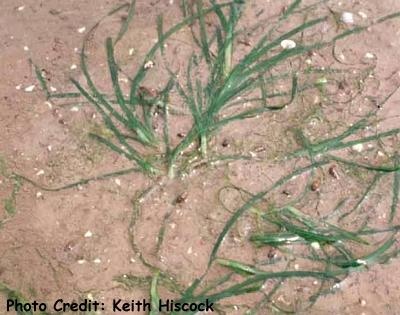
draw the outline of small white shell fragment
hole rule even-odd
[[[73,70],[77,69],[77,65],[76,64],[72,64],[70,68],[72,70]]]
[[[81,259],[76,262],[81,265],[87,262],[85,261],[87,260]]]
[[[289,40],[288,39],[281,41],[281,43],[280,44],[283,49],[292,49],[296,47],[296,43],[292,40]]]
[[[101,259],[99,258],[97,258],[92,261],[96,264],[100,264],[101,263]]]
[[[340,287],[340,283],[335,283],[332,288],[335,289],[339,289]]]
[[[23,11],[25,9],[25,5],[21,5],[23,6],[20,6],[16,9],[19,11]]]
[[[311,245],[312,248],[316,250],[319,250],[320,248],[320,244],[317,242],[312,242]]]
[[[359,11],[358,14],[361,18],[366,19],[368,18],[367,14],[361,11]]]
[[[187,251],[187,254],[192,254],[193,250],[192,251],[192,247],[189,247]]]
[[[135,50],[134,48],[130,48],[129,51],[129,56],[132,56],[134,54]]]
[[[86,31],[86,27],[84,26],[80,28],[77,30],[79,33],[84,33]]]
[[[44,103],[50,108],[48,109],[52,109],[52,107],[53,107],[51,102],[47,101]]]
[[[42,197],[42,193],[40,191],[36,193],[36,198],[41,198]]]
[[[121,186],[121,180],[117,178],[116,180],[115,178],[115,181],[116,185]]]
[[[130,262],[133,263],[137,262],[136,261],[134,258],[130,258]]]
[[[79,52],[79,48],[77,47],[75,47],[74,50],[75,53],[78,53]]]
[[[26,93],[27,92],[31,92],[35,89],[35,85],[31,85],[29,86],[24,89]]]
[[[350,24],[348,25],[354,24],[354,17],[353,13],[349,12],[343,12],[341,16],[341,21],[346,24]]]
[[[78,112],[79,110],[80,109],[76,106],[73,107],[69,110],[72,112]]]
[[[29,51],[29,47],[27,46],[25,46],[23,47],[24,51]]]
[[[55,87],[51,86],[50,85],[50,89],[52,92],[56,92],[57,90]]]
[[[48,152],[51,152],[52,151],[52,147],[53,146],[49,145],[47,147]]]
[[[360,300],[360,305],[363,307],[365,307],[367,303],[365,303],[367,302],[363,299]]]
[[[316,82],[316,84],[323,85],[327,84],[328,82],[327,78],[323,77],[319,78]]]
[[[367,59],[374,59],[375,57],[376,56],[372,53],[368,52],[363,56]]]
[[[20,90],[22,86],[20,83],[18,86],[17,84],[16,88],[15,86],[16,90]]]
[[[151,60],[147,61],[144,65],[144,69],[150,69],[154,67],[155,63],[152,61]]]
[[[357,152],[362,152],[364,148],[363,144],[361,143],[357,144],[356,144],[352,146],[352,149]]]
[[[89,238],[93,236],[93,234],[89,229],[84,235],[85,238]]]
[[[361,265],[367,265],[367,262],[366,261],[361,259],[357,259],[356,262]]]
[[[299,268],[299,264],[295,264],[294,267],[295,270],[299,270],[300,266]]]
[[[44,173],[44,170],[40,169],[42,170],[39,170],[36,174],[36,176],[39,176],[44,175],[45,171]]]

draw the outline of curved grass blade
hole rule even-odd
[[[128,13],[126,18],[122,24],[119,32],[114,42],[114,45],[116,45],[123,37],[127,31],[130,24],[134,16],[135,12],[135,8],[136,0],[132,0],[129,6]]]
[[[127,119],[126,123],[124,125],[129,129],[135,132],[142,143],[149,145],[154,145],[155,139],[153,133],[142,124],[133,114],[131,109],[127,107],[122,91],[119,84],[118,77],[118,67],[114,57],[114,47],[111,38],[107,38],[106,42],[107,60],[112,83],[118,104],[124,113]]]
[[[392,200],[391,209],[389,217],[389,222],[392,222],[396,214],[398,205],[399,204],[400,184],[400,161],[399,156],[396,156],[396,161],[397,171],[394,172],[393,177],[394,175],[393,181]]]
[[[43,186],[28,178],[22,175],[13,172],[13,176],[27,182],[36,187],[40,189],[45,191],[54,192],[72,188],[87,184],[92,181],[103,180],[117,176],[125,175],[134,172],[138,172],[141,170],[138,168],[127,168],[129,169],[125,169],[108,173],[103,174],[87,178],[78,180],[78,181],[59,187],[52,188]]]
[[[231,228],[242,215],[249,209],[265,197],[268,193],[284,184],[294,177],[326,164],[329,162],[327,161],[319,161],[305,167],[299,168],[294,171],[288,175],[282,177],[271,186],[270,188],[255,195],[247,201],[244,205],[237,209],[231,217],[226,223],[222,231],[219,235],[213,247],[212,251],[210,255],[208,266],[210,267],[212,263],[215,259],[217,253],[221,245],[223,240]]]
[[[232,270],[236,273],[243,275],[253,275],[258,274],[264,272],[260,270],[259,270],[253,266],[247,265],[234,260],[226,259],[222,259],[220,258],[216,260],[216,263],[220,265],[228,268]]]
[[[159,311],[159,302],[160,298],[158,294],[157,288],[159,275],[157,272],[153,277],[151,284],[150,296],[151,300],[151,310],[149,314],[150,315],[156,315],[160,314]]]

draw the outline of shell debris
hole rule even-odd
[[[346,24],[350,25],[354,24],[354,17],[353,13],[349,12],[343,12],[341,16],[341,21]]]
[[[280,44],[283,49],[292,49],[296,47],[296,43],[293,40],[285,39],[286,40],[282,40]]]
[[[364,147],[362,143],[358,143],[360,144],[356,144],[352,146],[352,150],[353,150],[359,153],[363,151]]]
[[[156,64],[152,61],[151,60],[147,61],[144,65],[144,69],[147,69],[145,70],[153,68],[155,65]]]
[[[35,85],[31,85],[27,87],[23,90],[26,92],[31,92],[35,89]]]

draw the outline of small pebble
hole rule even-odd
[[[185,192],[181,193],[175,200],[175,203],[178,204],[184,203],[187,200],[188,194],[187,192]]]
[[[25,8],[25,6],[23,5],[21,6],[20,6],[16,9],[19,11],[23,11]]]
[[[96,264],[100,264],[101,263],[101,259],[97,258],[92,261]]]
[[[129,56],[132,56],[133,55],[135,51],[134,48],[130,48],[129,51]]]
[[[17,84],[16,88],[15,86],[16,90],[20,90],[22,86],[20,83],[18,86]]]
[[[337,170],[337,166],[336,165],[332,165],[331,168],[330,166],[328,171],[331,176],[336,179],[339,179],[339,174]]]
[[[42,193],[41,192],[37,192],[36,194],[36,198],[41,198],[42,197]]]
[[[29,51],[29,47],[28,46],[24,46],[23,50],[24,48],[24,51]]]
[[[318,179],[317,179],[313,181],[311,185],[311,190],[314,191],[319,191],[321,185],[321,181]]]
[[[78,112],[79,111],[79,107],[75,106],[71,108],[70,111],[73,112]]]
[[[72,64],[70,68],[72,70],[73,70],[77,69],[77,65],[76,64]]]
[[[84,26],[80,28],[77,30],[79,33],[84,33],[86,31],[86,27]]]
[[[360,299],[359,301],[361,306],[364,307],[365,307],[367,303],[366,302],[364,299]]]
[[[78,260],[77,263],[82,265],[82,264],[86,263],[86,260],[82,259],[80,260]]]
[[[228,139],[225,139],[223,140],[221,145],[224,147],[228,147],[229,146],[229,142]]]
[[[117,178],[116,180],[115,178],[115,181],[116,185],[121,186],[121,180]]]
[[[84,235],[85,238],[89,238],[93,236],[93,234],[89,229]]]

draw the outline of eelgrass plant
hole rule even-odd
[[[399,249],[396,243],[396,237],[400,227],[396,226],[381,229],[371,228],[365,225],[352,231],[344,229],[324,219],[315,219],[291,205],[284,206],[279,208],[271,207],[264,208],[260,203],[264,197],[299,175],[311,172],[314,167],[321,167],[330,161],[316,162],[308,167],[297,170],[291,174],[283,177],[268,189],[252,197],[236,210],[220,234],[211,253],[209,268],[203,276],[197,279],[187,288],[180,285],[170,286],[175,280],[170,277],[166,283],[166,273],[155,268],[153,278],[128,275],[114,279],[129,288],[145,287],[150,288],[150,296],[153,301],[158,301],[159,295],[157,287],[162,287],[173,293],[176,302],[181,303],[203,302],[207,300],[216,304],[217,309],[226,307],[226,299],[254,293],[259,300],[257,304],[248,307],[248,314],[264,314],[267,309],[284,310],[282,305],[276,301],[276,292],[285,292],[285,284],[289,281],[298,281],[309,287],[314,287],[307,300],[302,301],[301,309],[285,309],[289,312],[303,311],[313,305],[321,296],[335,292],[340,289],[340,284],[350,273],[364,271],[375,264],[384,263],[399,255]],[[243,214],[245,210],[251,211],[264,222],[262,229],[252,233],[249,239],[256,247],[276,248],[280,256],[290,257],[285,260],[272,258],[266,263],[251,264],[223,257],[219,250],[232,227]],[[217,265],[226,268],[226,272],[219,272],[214,280],[207,279],[208,272]],[[294,266],[293,259],[301,261],[301,268]],[[169,314],[180,314],[178,311]],[[195,314],[194,311],[184,314]],[[319,285],[315,286],[316,280]]]
[[[155,300],[158,294],[154,287],[159,286],[173,293],[178,302],[198,302],[207,300],[217,303],[217,307],[225,308],[227,299],[253,293],[260,299],[256,305],[249,306],[247,314],[264,314],[266,309],[291,312],[303,310],[313,306],[320,296],[334,293],[340,289],[340,284],[350,273],[366,271],[372,265],[385,263],[398,256],[399,250],[396,240],[400,226],[391,224],[396,214],[399,190],[396,180],[399,171],[397,154],[383,165],[368,164],[332,155],[332,151],[349,148],[343,143],[347,137],[354,136],[368,124],[365,117],[340,135],[321,141],[323,150],[311,150],[312,144],[303,136],[304,143],[310,146],[308,150],[302,151],[309,160],[309,164],[303,167],[297,167],[289,174],[283,176],[266,189],[254,195],[237,187],[231,187],[247,194],[248,198],[243,205],[233,210],[217,238],[209,257],[208,269],[202,276],[194,280],[191,286],[185,288],[180,285],[170,286],[175,280],[154,266],[150,268],[155,275],[153,279],[134,276],[120,277],[115,279],[128,287],[134,287],[141,283],[149,288],[151,282],[151,297]],[[303,209],[293,206],[311,193],[309,183],[304,184],[304,191],[289,204],[279,207],[271,206],[269,196],[279,191],[287,184],[297,178],[311,175],[315,171],[334,163],[344,168],[356,168],[374,175],[371,183],[363,183],[366,188],[354,205],[349,207],[345,199],[327,215],[316,217],[303,213]],[[261,261],[251,264],[228,258],[221,249],[236,224],[246,213],[253,213],[263,223],[258,225],[258,229],[250,234],[249,241],[259,248],[275,248],[279,253],[280,259],[271,258],[266,262]],[[351,224],[351,229],[342,227],[344,218],[356,211],[376,187],[378,182],[394,175],[392,195],[392,203],[390,207],[388,219],[390,226],[383,228],[370,227],[368,218],[362,218],[361,222]],[[287,306],[279,304],[276,299],[278,292],[287,292],[288,281],[314,288],[308,298],[304,299],[299,309],[287,309]],[[217,266],[226,268],[226,272],[219,272],[215,279],[211,281],[206,277]],[[382,140],[383,136],[390,137],[398,136],[398,132],[387,135],[379,133],[368,140],[377,142]],[[132,243],[135,244],[133,232],[138,215],[137,208],[134,212],[131,229]],[[147,263],[138,246],[134,245],[135,252]],[[294,259],[300,261],[301,268],[290,262]],[[364,143],[362,137],[351,144]],[[281,264],[286,261],[286,266]]]
[[[209,155],[209,139],[225,125],[267,112],[281,110],[293,102],[299,89],[298,74],[294,71],[270,76],[271,71],[292,59],[331,45],[348,36],[362,32],[369,26],[399,17],[400,13],[391,14],[376,20],[371,24],[347,29],[329,39],[312,43],[297,43],[296,48],[284,49],[279,46],[283,40],[297,38],[303,33],[329,20],[329,16],[308,20],[284,33],[276,36],[273,29],[300,10],[301,0],[294,0],[281,15],[276,24],[235,64],[235,40],[240,32],[238,28],[244,3],[240,0],[219,4],[212,0],[207,7],[199,0],[193,10],[189,10],[186,1],[182,1],[185,18],[165,32],[161,16],[157,22],[158,41],[149,51],[135,74],[129,78],[130,88],[128,96],[119,84],[119,76],[122,72],[114,55],[118,43],[126,32],[134,14],[134,2],[112,11],[109,15],[128,7],[128,16],[115,39],[107,38],[105,44],[109,74],[113,90],[112,95],[100,90],[95,84],[88,67],[85,40],[81,52],[81,69],[86,81],[86,86],[72,78],[78,93],[55,94],[50,92],[40,71],[36,69],[39,80],[49,99],[60,98],[83,97],[92,104],[100,114],[106,127],[114,136],[107,138],[96,133],[91,136],[115,152],[134,162],[140,171],[149,174],[169,174],[172,178],[181,164],[181,156],[193,144],[197,145],[196,151],[206,160]],[[388,166],[377,166],[351,161],[332,155],[331,151],[345,149],[357,144],[378,140],[398,134],[400,129],[389,130],[372,136],[345,141],[368,124],[364,118],[338,136],[312,143],[299,131],[297,137],[302,148],[290,154],[288,158],[308,158],[311,164],[296,169],[275,182],[266,190],[251,196],[243,205],[235,210],[217,238],[210,255],[208,269],[217,264],[228,268],[232,272],[218,279],[213,285],[204,287],[204,277],[197,279],[186,289],[175,283],[166,273],[151,265],[138,253],[142,262],[155,274],[153,278],[129,276],[116,279],[126,285],[142,283],[149,284],[152,300],[158,300],[157,286],[164,286],[176,294],[180,294],[179,301],[201,301],[205,299],[218,302],[227,298],[253,292],[260,292],[268,279],[275,279],[279,282],[259,303],[269,302],[272,295],[287,278],[319,279],[330,284],[338,282],[351,271],[364,269],[366,265],[383,262],[398,254],[393,239],[399,227],[391,227],[384,231],[368,229],[349,231],[335,225],[313,220],[292,206],[261,212],[261,219],[275,226],[275,232],[267,231],[253,235],[250,240],[258,246],[269,246],[283,248],[289,244],[293,246],[306,246],[310,250],[302,258],[323,265],[322,269],[266,271],[262,266],[253,266],[219,256],[219,251],[225,238],[239,219],[249,210],[254,210],[269,193],[285,184],[295,177],[326,165],[332,161],[373,172],[377,174],[355,207],[341,216],[344,217],[355,211],[382,176],[393,174],[393,194],[390,221],[395,217],[399,197],[400,175],[398,159]],[[141,87],[153,61],[158,53],[164,54],[164,43],[180,30],[191,25],[193,38],[199,48],[187,61],[187,69],[182,83],[173,69],[166,67],[170,76],[157,96],[151,97],[141,94]],[[169,99],[170,93],[177,93],[194,123],[180,142],[172,147],[168,116],[171,104]],[[277,105],[269,104],[268,83],[284,76],[290,78],[291,84],[284,94],[288,99]],[[388,238],[363,255],[356,257],[346,245],[370,246],[367,236],[378,233],[388,233]],[[164,127],[161,136],[153,128],[153,115],[161,110],[164,120]],[[206,15],[215,15],[219,24],[213,29],[208,28],[205,22]],[[231,283],[233,274],[239,274],[245,278],[238,283]],[[205,78],[197,76],[199,66],[207,69]],[[134,229],[137,213],[134,211],[130,231]],[[92,35],[100,22],[89,31],[88,37]],[[251,101],[254,107],[248,108],[242,105]],[[132,246],[135,251],[139,251],[132,238]],[[322,251],[316,252],[316,244]]]
[[[87,40],[95,31],[102,21],[98,22],[88,33],[81,50],[81,69],[86,81],[86,86],[74,79],[70,79],[79,92],[56,94],[50,92],[40,70],[36,68],[38,78],[49,99],[83,97],[94,106],[101,116],[106,128],[111,132],[112,137],[95,134],[90,135],[115,152],[134,162],[140,171],[149,174],[162,174],[166,172],[172,177],[180,167],[180,157],[193,144],[198,144],[199,151],[203,158],[207,158],[210,138],[224,126],[230,123],[256,116],[265,112],[281,110],[294,101],[298,88],[298,72],[288,72],[287,76],[291,77],[291,86],[288,92],[282,94],[289,98],[280,104],[269,104],[268,82],[278,80],[281,75],[269,75],[273,69],[292,59],[334,44],[339,40],[362,31],[371,25],[356,26],[342,32],[327,40],[311,43],[297,43],[296,47],[289,49],[280,48],[281,41],[289,39],[295,39],[305,32],[329,20],[329,15],[307,21],[277,36],[273,32],[282,23],[300,10],[301,0],[296,0],[291,3],[269,30],[237,63],[234,62],[236,37],[240,34],[239,25],[244,2],[239,0],[218,4],[213,0],[205,7],[203,1],[198,0],[194,9],[190,12],[187,1],[182,0],[184,19],[165,32],[161,15],[157,20],[158,42],[149,50],[136,73],[130,79],[130,89],[127,97],[120,84],[119,79],[121,69],[114,55],[117,45],[127,30],[135,12],[135,1],[111,11],[109,16],[128,7],[128,15],[115,39],[107,38],[105,42],[107,61],[113,93],[109,95],[97,87],[90,72],[87,61]],[[184,83],[180,83],[175,72],[166,65],[170,78],[164,82],[164,87],[156,97],[144,96],[141,92],[141,86],[157,54],[164,54],[164,43],[180,30],[188,26],[192,27],[193,39],[200,49],[194,52],[187,62],[187,69]],[[170,104],[169,97],[172,92],[177,92],[192,118],[193,124],[181,141],[172,147],[168,116]],[[153,127],[153,117],[155,112],[160,110],[164,118],[163,134],[159,136]],[[215,15],[218,22],[213,29],[208,28],[205,22],[206,15]],[[194,73],[200,66],[207,70],[206,78],[200,78]],[[399,12],[376,20],[374,24],[398,17]],[[243,104],[251,100],[254,105],[246,109]],[[259,94],[259,97],[245,98],[249,93]],[[198,25],[198,36],[192,26]]]

